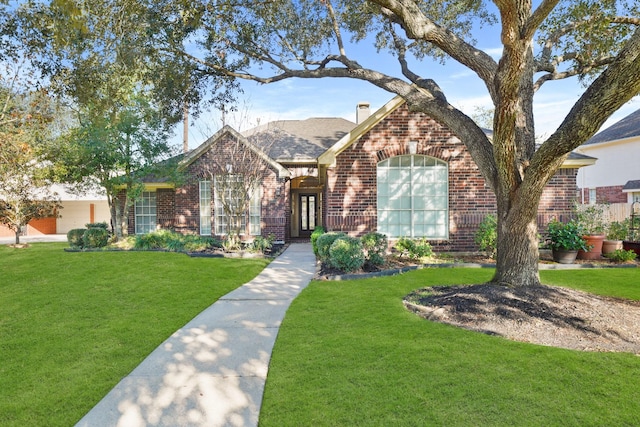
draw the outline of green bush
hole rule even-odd
[[[479,225],[478,229],[476,232],[474,240],[481,250],[486,252],[491,258],[495,258],[497,246],[497,217],[491,214],[484,217],[483,221]]]
[[[401,256],[407,256],[412,259],[417,259],[426,258],[432,256],[433,252],[430,244],[425,238],[419,239],[413,239],[402,237],[396,242],[395,247],[400,253]]]
[[[322,262],[327,262],[330,258],[329,250],[331,246],[337,238],[342,236],[346,236],[346,234],[342,232],[329,232],[323,234],[319,236],[316,243],[318,251],[318,256]]]
[[[271,249],[275,240],[275,236],[271,233],[267,238],[260,236],[256,236],[253,241],[249,249],[255,252],[263,253]]]
[[[107,246],[109,239],[109,234],[106,228],[89,228],[84,231],[82,239],[83,240],[84,248],[101,248]]]
[[[326,230],[321,226],[319,226],[315,228],[310,237],[311,242],[313,251],[316,257],[318,257],[319,253],[318,255],[317,241],[320,236],[326,232]]]
[[[70,247],[75,248],[84,248],[83,236],[86,230],[84,229],[71,229],[67,234],[67,239]]]
[[[384,264],[385,260],[385,256],[388,246],[387,236],[376,232],[371,232],[361,237],[361,241],[364,249],[365,257],[365,263],[372,266],[379,266]]]
[[[604,255],[614,262],[619,263],[635,260],[637,254],[632,250],[618,249],[610,253]]]
[[[140,235],[136,235],[134,247],[135,249],[144,250],[163,249],[167,248],[169,239],[165,230],[156,231]]]
[[[96,223],[89,223],[85,225],[87,229],[95,228],[99,228],[107,230],[108,228],[108,224],[105,222],[100,222]]]
[[[550,245],[551,249],[556,250],[570,251],[575,250],[588,250],[586,243],[582,237],[583,233],[582,230],[576,221],[570,221],[566,223],[562,223],[553,218],[547,225],[547,234],[550,241]]]
[[[329,253],[330,264],[339,269],[346,272],[350,272],[360,269],[364,264],[365,260],[363,246],[361,240],[357,238],[344,235],[337,238],[330,246]]]
[[[630,220],[628,218],[622,221],[614,221],[609,224],[607,228],[607,232],[606,237],[610,240],[624,240],[628,237],[629,231]]]

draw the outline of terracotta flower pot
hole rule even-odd
[[[604,240],[602,248],[602,255],[607,254],[623,248],[623,244],[622,240]]]
[[[577,250],[565,250],[553,249],[552,254],[553,260],[558,263],[565,264],[572,264],[575,262],[578,252]]]
[[[587,251],[578,251],[577,259],[588,260],[596,260],[601,258],[602,254],[602,248],[605,237],[604,235],[587,235],[582,237],[590,249]]]

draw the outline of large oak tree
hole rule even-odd
[[[611,115],[640,91],[640,14],[637,2],[591,0],[559,1],[496,0],[492,2],[473,0],[280,0],[262,1],[222,0],[215,3],[197,0],[184,0],[180,2],[153,3],[150,22],[165,22],[165,31],[154,31],[154,46],[189,59],[201,73],[270,83],[292,78],[346,78],[363,80],[402,97],[412,111],[421,111],[449,126],[464,142],[488,184],[496,194],[498,222],[497,268],[492,282],[512,286],[531,286],[540,284],[538,272],[537,208],[543,189],[570,152],[591,137]],[[466,67],[480,79],[491,99],[495,110],[493,119],[494,135],[491,141],[471,118],[453,105],[431,74],[428,64],[433,60],[454,61]],[[536,149],[533,108],[534,96],[543,85],[568,77],[582,78],[585,89],[560,126]],[[347,48],[346,36],[359,43],[374,41],[377,48],[389,51],[397,60],[397,73],[393,74],[362,66]],[[503,51],[498,61],[478,47],[472,36],[480,25],[499,25]]]
[[[153,84],[157,94],[167,100],[163,104],[175,112],[202,99],[204,89],[217,91],[233,80],[244,79],[267,84],[292,78],[345,78],[363,80],[405,99],[410,109],[426,113],[450,127],[466,145],[486,181],[496,194],[498,221],[497,268],[493,282],[513,286],[539,285],[536,211],[543,189],[570,152],[591,137],[614,112],[640,92],[640,4],[624,0],[493,0],[233,0],[155,0],[106,2],[99,0],[42,2],[34,16],[47,37],[56,43],[51,52],[67,52],[69,57],[47,61],[54,75],[63,77],[92,55],[113,52],[130,59],[146,82],[163,80],[166,84]],[[434,60],[457,62],[475,74],[492,99],[494,137],[490,141],[480,127],[449,100],[430,71],[429,63]],[[581,78],[586,89],[557,129],[536,149],[533,107],[535,93],[543,86],[565,78]],[[361,65],[362,59],[349,50],[348,39],[357,43],[370,43],[394,56],[398,63],[394,73]],[[498,60],[477,47],[478,28],[490,25],[498,26],[503,50]],[[91,49],[91,39],[112,27],[121,32],[112,42]],[[83,84],[87,80],[80,74],[77,81]]]

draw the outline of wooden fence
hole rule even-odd
[[[615,204],[604,205],[605,218],[610,222],[615,221],[622,221],[629,218],[631,213],[631,205],[627,203],[615,203]]]

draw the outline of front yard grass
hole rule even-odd
[[[65,243],[40,243],[21,250],[0,245],[0,426],[69,426],[74,424],[100,400],[121,378],[125,376],[164,340],[220,297],[255,277],[269,261],[260,259],[189,258],[183,254],[156,252],[100,252],[64,253]]]
[[[424,269],[397,276],[339,282],[313,281],[293,303],[281,327],[272,357],[260,419],[260,426],[411,426],[444,425],[449,426],[560,425],[569,426],[640,425],[640,357],[631,354],[581,352],[516,342],[421,319],[403,308],[402,298],[412,290],[431,285],[481,283],[491,278],[492,270],[468,269]],[[603,269],[599,270],[541,271],[542,280],[547,284],[579,288],[590,292],[640,300],[640,269]]]

